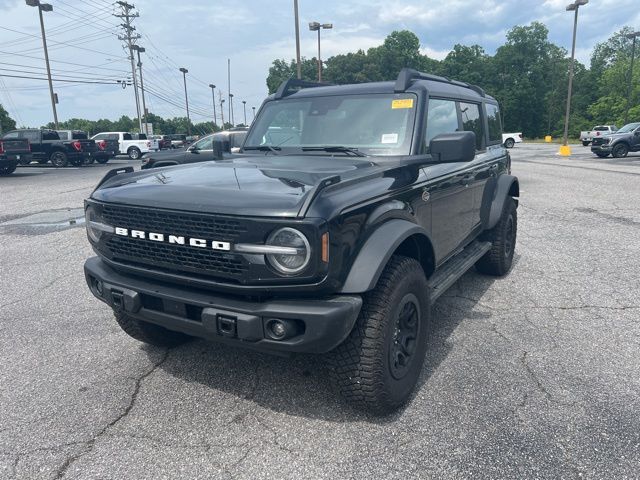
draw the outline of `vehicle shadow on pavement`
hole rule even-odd
[[[345,403],[331,384],[327,369],[322,355],[299,355],[289,358],[270,355],[201,340],[197,340],[186,345],[171,350],[167,360],[159,368],[180,381],[189,384],[196,382],[212,389],[212,396],[237,397],[236,401],[227,405],[248,401],[272,412],[341,423],[356,421],[364,421],[381,424],[395,421],[402,414],[403,409],[386,417],[372,417],[355,410]],[[428,386],[428,381],[454,346],[449,338],[460,323],[466,320],[485,319],[490,313],[479,312],[474,309],[477,302],[496,279],[478,274],[473,271],[466,274],[434,305],[426,359],[415,395]],[[148,354],[152,356],[155,349],[147,349]],[[230,408],[219,404],[216,408]]]

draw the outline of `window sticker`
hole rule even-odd
[[[383,134],[381,138],[381,143],[384,144],[397,144],[398,142],[398,134],[396,133],[392,133],[390,134]]]
[[[412,97],[407,99],[400,99],[392,100],[392,109],[408,109],[413,108],[413,101]]]

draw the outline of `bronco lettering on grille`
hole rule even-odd
[[[206,248],[210,248],[214,250],[227,251],[231,251],[231,244],[226,242],[174,235],[167,235],[160,233],[136,230],[119,227],[115,227],[115,234],[121,236],[140,239],[147,239],[151,241],[158,242],[181,245],[188,245],[193,247]]]

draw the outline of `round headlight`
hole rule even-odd
[[[267,258],[269,262],[275,269],[284,274],[291,275],[299,273],[307,267],[309,263],[311,255],[310,245],[305,235],[293,228],[283,228],[273,232],[267,241],[267,245],[292,248],[295,252],[285,254],[281,253],[267,254]]]
[[[98,243],[100,240],[103,232],[113,232],[114,230],[112,226],[104,224],[102,217],[98,213],[94,207],[88,206],[85,212],[85,220],[86,228],[89,239],[93,242]]]

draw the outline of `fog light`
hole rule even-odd
[[[296,336],[303,331],[295,320],[271,318],[266,320],[265,329],[267,336],[273,340],[284,340]]]
[[[287,332],[286,333],[286,329],[285,325],[281,322],[279,321],[275,321],[270,324],[270,329],[273,336],[277,338],[281,338],[285,336]]]

